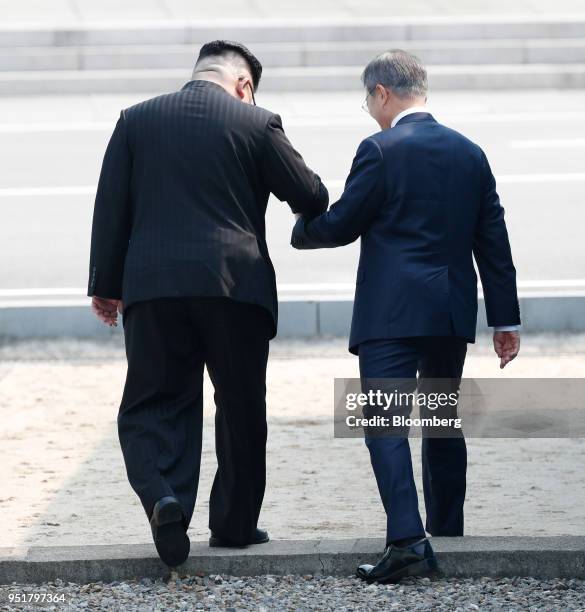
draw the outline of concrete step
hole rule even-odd
[[[111,328],[102,324],[93,314],[90,307],[91,298],[84,296],[55,294],[42,297],[0,298],[0,339],[76,338],[104,338],[122,334],[122,326]],[[314,292],[296,293],[279,291],[279,338],[347,337],[349,333],[353,307],[353,291],[341,292]],[[520,291],[520,307],[522,314],[522,333],[585,333],[585,319],[582,315],[585,308],[585,292],[578,290],[529,292]],[[485,305],[481,294],[479,299],[477,333],[489,333],[485,315]]]
[[[543,580],[557,578],[585,578],[585,538],[581,536],[547,537],[481,536],[461,537],[433,537],[432,542],[444,578],[530,576]],[[179,569],[180,574],[255,576],[269,573],[279,575],[283,574],[348,576],[353,574],[358,565],[377,558],[384,545],[383,540],[372,538],[333,540],[274,540],[261,546],[244,549],[210,548],[206,542],[193,542],[188,559]],[[108,582],[147,578],[168,580],[170,576],[169,568],[159,561],[153,544],[127,544],[121,542],[115,545],[39,546],[0,547],[0,584],[20,583],[29,584],[60,580],[84,584],[101,581]]]
[[[283,43],[260,43],[253,45],[253,50],[266,67],[363,66],[373,57],[391,46],[411,51],[429,65],[490,64],[526,64],[543,63],[550,64],[585,63],[585,38],[552,40],[540,39],[433,41],[370,41]],[[0,71],[82,70],[191,69],[199,50],[200,45],[122,45],[100,46],[44,47],[20,47],[0,49]]]
[[[518,15],[514,17],[495,17],[483,16],[476,18],[450,16],[430,18],[407,18],[362,20],[313,20],[309,23],[305,20],[232,22],[200,22],[186,23],[177,21],[128,24],[107,23],[91,24],[85,27],[39,27],[0,26],[0,47],[23,46],[57,47],[108,45],[126,45],[195,44],[218,38],[225,38],[260,43],[355,41],[442,40],[521,39],[585,38],[585,18],[572,16],[556,17]]]
[[[122,70],[80,70],[0,72],[0,95],[76,94],[99,93],[141,92],[156,94],[180,88],[190,77],[190,69]],[[560,65],[554,64],[454,65],[429,66],[429,83],[431,91],[451,89],[469,90],[565,88],[585,88],[585,63]],[[261,91],[338,91],[362,88],[360,80],[361,66],[320,67],[298,67],[276,68],[267,71],[262,81]]]

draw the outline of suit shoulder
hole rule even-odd
[[[264,127],[270,122],[277,124],[282,124],[281,118],[278,114],[259,106],[249,105],[245,105],[246,109],[248,115],[255,124],[261,125]],[[242,104],[241,102],[238,103]]]
[[[459,146],[466,149],[469,154],[477,156],[479,158],[483,156],[483,151],[479,145],[460,132],[454,129],[441,124],[437,124],[440,129],[444,131],[446,137],[450,138],[452,140]]]
[[[175,112],[176,108],[181,108],[185,98],[183,89],[159,95],[137,103],[122,110],[126,119],[140,121],[146,116],[157,116],[161,112]],[[241,130],[246,125],[252,132],[263,131],[270,120],[276,118],[280,122],[278,115],[264,108],[246,104],[229,95],[221,94],[221,99],[224,104],[233,105],[234,111],[232,115],[234,119],[234,126]],[[211,95],[218,95],[215,91]]]
[[[171,102],[173,98],[178,96],[181,93],[177,91],[163,94],[152,97],[125,108],[122,111],[126,118],[139,115],[143,112],[150,110],[154,107],[161,106],[166,103]]]
[[[357,151],[367,151],[371,150],[374,151],[378,151],[381,156],[383,156],[382,150],[382,146],[384,142],[383,132],[378,132],[366,137],[361,141]]]

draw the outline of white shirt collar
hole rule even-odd
[[[404,117],[410,114],[423,112],[425,113],[429,113],[428,107],[420,106],[414,106],[404,110],[395,117],[392,122],[390,128],[394,128],[397,123]]]

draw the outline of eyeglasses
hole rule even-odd
[[[362,104],[361,107],[361,109],[365,112],[369,114],[369,110],[367,104],[367,95],[366,98]]]
[[[371,115],[368,105],[368,98],[370,94],[367,91],[365,99],[361,106],[361,109],[369,115]]]
[[[252,99],[252,103],[255,107],[257,105],[256,102],[254,93],[254,89],[249,79],[246,84],[247,85],[250,87],[251,95]],[[248,77],[239,77],[239,79],[240,81],[245,79]]]

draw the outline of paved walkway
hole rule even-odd
[[[532,16],[568,13],[585,13],[585,8],[581,0],[558,0],[552,4],[549,0],[476,0],[472,2],[465,0],[413,0],[409,2],[383,2],[379,0],[298,0],[294,2],[279,0],[219,0],[209,3],[184,0],[102,0],[98,3],[85,0],[52,0],[46,3],[35,0],[0,0],[0,23],[4,25],[19,23],[51,25],[60,24],[83,24],[100,21],[107,22],[178,20],[242,20],[289,19],[310,21],[319,20],[344,20],[435,16],[448,19],[453,16],[514,15]]]
[[[0,266],[0,289],[60,288],[80,287],[85,296],[91,223],[95,189],[104,151],[121,108],[125,108],[150,96],[134,94],[0,98],[0,204],[11,222],[0,224],[0,261],[11,261],[11,265]],[[504,207],[519,281],[535,281],[585,279],[585,248],[582,237],[585,220],[585,91],[549,91],[529,92],[511,91],[507,92],[431,92],[429,107],[438,121],[465,134],[485,150],[498,181],[498,192]],[[258,103],[282,116],[285,129],[295,147],[329,187],[331,203],[339,197],[359,142],[379,128],[360,108],[364,98],[363,91],[328,93],[268,93],[259,91]],[[279,283],[348,283],[353,292],[359,252],[358,241],[343,248],[297,251],[290,247],[290,235],[293,219],[289,206],[271,197],[266,220],[268,246]],[[31,233],[30,221],[32,217],[43,231]],[[564,110],[550,122],[550,108]],[[554,201],[556,214],[543,214]],[[542,248],[543,242],[563,248]]]
[[[115,425],[126,367],[121,345],[61,341],[0,347],[0,445],[4,454],[0,466],[0,522],[3,526],[2,545],[57,545],[149,543],[150,529],[138,501],[127,482]],[[383,537],[385,521],[365,447],[361,440],[332,439],[333,378],[357,376],[357,360],[346,352],[344,340],[324,342],[273,343],[268,379],[269,438],[268,457],[268,487],[260,523],[277,539]],[[585,490],[581,479],[585,440],[469,439],[469,479],[466,512],[467,535],[582,535],[585,522]],[[524,341],[523,356],[501,374],[485,340],[470,350],[465,376],[569,377],[582,375],[585,365],[585,338],[563,339],[538,338]],[[204,447],[200,495],[189,533],[194,541],[207,538],[208,499],[215,463],[213,444],[212,391],[207,384]],[[416,478],[420,484],[420,443],[412,441]]]

